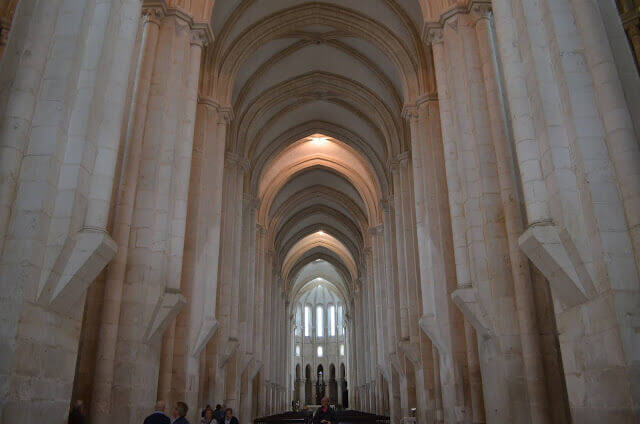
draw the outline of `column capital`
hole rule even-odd
[[[443,27],[441,23],[437,22],[433,22],[431,23],[426,23],[423,32],[424,36],[424,40],[429,44],[433,45],[438,44],[443,44]]]
[[[418,120],[419,118],[419,111],[417,106],[415,105],[404,105],[403,108],[402,112],[402,116],[405,120],[409,121]]]
[[[380,199],[379,204],[380,207],[383,212],[387,212],[387,213],[391,211],[391,207],[390,203],[388,199]]]
[[[192,29],[190,35],[190,44],[193,46],[199,46],[200,48],[204,48],[208,43],[208,38],[206,32],[201,29]]]
[[[191,44],[198,43],[202,47],[213,43],[215,37],[213,31],[211,27],[208,23],[195,22],[191,24],[191,38],[192,36]]]
[[[392,170],[392,171],[397,172],[399,169],[403,167],[407,167],[410,159],[411,159],[411,154],[409,150],[403,152],[398,155],[391,161],[390,166]]]
[[[439,101],[438,98],[437,92],[435,93],[428,93],[419,97],[416,101],[416,106],[419,112],[420,111],[424,109],[427,110],[430,103],[436,103]]]
[[[151,6],[143,6],[142,11],[143,19],[145,23],[152,23],[159,26],[162,21],[166,15],[165,8],[157,5],[153,5]]]
[[[229,106],[223,106],[219,104],[216,100],[210,97],[203,94],[198,94],[198,103],[211,108],[217,112],[218,116],[218,124],[228,124],[234,117],[232,108]]]
[[[492,8],[490,3],[478,2],[472,4],[470,12],[472,19],[473,17],[474,24],[476,24],[480,21],[484,20],[486,21],[490,21],[492,14]]]
[[[384,225],[382,224],[379,225],[371,227],[370,228],[369,226],[368,233],[374,236],[378,234],[382,234],[384,231]]]
[[[242,156],[235,152],[227,151],[225,154],[225,166],[242,168],[245,172],[249,170],[250,164],[248,160]]]

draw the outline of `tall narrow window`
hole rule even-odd
[[[343,309],[342,305],[339,305],[338,308],[338,329],[339,335],[343,335],[344,333],[343,313]]]
[[[317,337],[323,337],[324,324],[323,317],[323,310],[322,306],[317,306],[316,311],[316,333]]]
[[[334,305],[330,305],[328,310],[329,316],[329,335],[331,336],[335,336],[336,334],[336,324],[335,307]]]
[[[295,334],[296,336],[300,336],[301,334],[302,320],[301,308],[299,305],[296,309],[295,328]]]
[[[301,352],[300,345],[296,345],[295,349],[295,353],[297,357],[301,356]]]
[[[339,349],[340,355],[340,356],[344,356],[345,354],[345,348],[344,344],[341,344]]]
[[[323,357],[323,348],[322,346],[318,346],[317,351],[317,356],[319,357]]]
[[[311,309],[309,306],[305,306],[305,313],[304,330],[304,334],[305,338],[310,336],[311,318]]]

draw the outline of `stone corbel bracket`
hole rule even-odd
[[[219,362],[218,367],[223,368],[229,360],[238,349],[239,348],[239,344],[238,340],[234,339],[230,339],[224,344],[225,346],[224,350],[219,356]]]
[[[447,353],[450,351],[445,344],[440,331],[436,318],[435,314],[425,314],[419,321],[419,325],[422,330],[436,347],[439,352]]]
[[[107,233],[101,230],[85,228],[72,237],[68,237],[51,271],[48,275],[45,282],[41,285],[38,295],[38,302],[62,314],[66,314],[80,298],[103,269],[113,258],[117,251],[117,245]]]
[[[165,330],[186,304],[186,299],[182,294],[180,290],[173,288],[167,288],[158,300],[155,307],[151,318],[147,326],[147,329],[145,335],[145,340],[147,343],[151,343],[156,340],[156,338],[163,334]]]
[[[194,357],[198,357],[208,342],[213,337],[219,326],[219,322],[215,319],[211,317],[207,317],[202,321],[191,350],[191,355]]]
[[[389,355],[389,360],[392,366],[401,377],[405,377],[405,372],[399,357],[397,353],[394,352]]]
[[[415,343],[407,341],[401,341],[399,344],[401,350],[404,354],[407,359],[412,363],[414,367],[418,368],[422,368],[422,363],[419,350]]]
[[[567,230],[559,227],[550,222],[546,222],[530,226],[519,238],[519,246],[527,256],[543,274],[549,282],[554,293],[565,306],[572,307],[583,303],[592,298],[597,294],[592,278]]]
[[[476,331],[478,335],[484,338],[490,338],[493,334],[492,327],[489,316],[478,298],[475,288],[471,287],[463,287],[456,290],[451,294],[452,300],[456,304],[463,314],[465,318],[469,321]]]
[[[254,359],[251,365],[249,373],[250,379],[253,380],[258,373],[262,369],[263,365],[263,362],[259,360],[255,359]]]
[[[255,355],[252,353],[243,352],[241,355],[240,360],[240,365],[238,374],[241,375],[245,372],[254,361]]]

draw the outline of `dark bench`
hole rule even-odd
[[[356,411],[348,410],[346,411],[336,411],[337,421],[335,424],[390,424],[390,417]],[[262,423],[267,424],[271,423],[312,424],[313,414],[311,411],[301,411],[299,412],[290,412],[258,418],[254,420],[254,424],[258,424]]]

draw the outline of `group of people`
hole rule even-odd
[[[144,424],[190,424],[186,417],[188,410],[187,403],[177,401],[172,413],[172,419],[165,415],[165,402],[160,400],[156,403],[154,412],[145,419]],[[239,424],[238,420],[233,414],[233,410],[230,408],[223,409],[221,405],[217,405],[215,410],[208,405],[202,412],[199,424]]]
[[[172,417],[165,415],[166,403],[162,400],[158,400],[155,405],[154,412],[145,419],[143,424],[190,424],[186,417],[188,411],[188,407],[186,403],[181,401],[177,402],[172,411]],[[230,408],[223,409],[222,405],[217,405],[214,411],[208,404],[201,414],[201,419],[199,424],[239,424],[238,420],[233,414],[233,410]],[[86,424],[86,421],[83,410],[83,404],[81,400],[76,400],[73,405],[70,412],[68,422],[70,424]]]
[[[224,409],[221,405],[217,404],[215,410],[208,405],[204,408],[201,414],[202,418],[201,419],[200,424],[239,424],[238,420],[233,414],[233,410],[229,408]]]
[[[181,401],[175,403],[172,413],[172,418],[165,415],[166,403],[162,400],[158,400],[155,405],[154,412],[145,419],[143,424],[190,424],[186,417],[188,411],[188,407],[186,403]],[[233,410],[229,408],[224,409],[219,403],[214,410],[208,405],[202,410],[200,424],[239,424],[238,420],[233,414]],[[321,407],[314,413],[313,424],[336,424],[336,416],[334,411],[329,405],[329,399],[325,397],[321,402]],[[83,405],[81,400],[75,402],[69,415],[69,424],[84,424],[86,423],[82,409]]]

